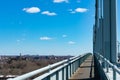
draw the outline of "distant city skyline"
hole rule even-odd
[[[22,53],[24,55],[28,54],[33,55],[78,55],[89,52],[92,52],[92,47],[93,31],[95,8],[95,0],[46,0],[48,1],[42,0],[1,0],[0,3],[0,11],[1,9],[0,16],[0,55],[14,55]],[[117,31],[118,35],[120,35],[120,9],[120,5],[118,5],[117,13],[118,19],[117,23],[118,28]],[[118,41],[120,41],[120,37],[118,36]],[[120,0],[118,0],[118,2],[116,3],[120,3]]]

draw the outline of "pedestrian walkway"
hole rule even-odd
[[[80,66],[77,70],[72,76],[69,80],[94,80],[94,64],[93,57],[91,54]]]

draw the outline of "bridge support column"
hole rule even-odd
[[[103,15],[104,21],[103,19],[104,25],[103,30],[104,28],[103,32],[104,30],[103,34],[105,35],[103,35],[104,39],[103,42],[104,40],[103,44],[104,42],[104,52],[105,56],[103,57],[105,57],[109,60],[111,61],[109,62],[116,63],[117,61],[117,51],[116,53],[117,49],[116,42],[117,42],[116,37],[117,39],[116,34],[117,36],[116,31],[116,0],[104,0],[103,3]]]

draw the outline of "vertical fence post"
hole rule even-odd
[[[107,70],[107,74],[109,71],[109,64],[106,62],[110,62],[109,61],[105,59]]]
[[[56,74],[56,80],[59,80],[59,71],[57,71]]]
[[[68,66],[66,66],[66,80],[68,80]]]
[[[70,78],[71,76],[71,62],[70,64]]]
[[[115,72],[114,64],[113,66],[113,80],[116,80],[116,70]]]
[[[48,78],[42,79],[43,80],[50,80],[50,76],[46,77]]]
[[[51,70],[51,65],[49,63],[49,73]]]
[[[62,70],[62,80],[64,80],[64,67]]]
[[[73,73],[73,67],[71,62],[71,76]]]
[[[76,66],[76,60],[75,63],[75,70],[76,72],[76,68],[77,64]]]

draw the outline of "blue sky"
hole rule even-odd
[[[95,4],[94,0],[44,0],[1,0],[0,3],[0,11],[1,9],[0,16],[0,38],[1,36],[0,43],[0,54],[3,55],[12,55],[21,53],[24,54],[29,54],[34,55],[32,54],[47,55],[77,55],[88,52],[92,52],[92,32],[94,21],[94,8]],[[119,40],[120,42],[120,37]]]
[[[120,0],[117,0],[117,39],[120,43],[120,6],[119,3],[120,5]]]

